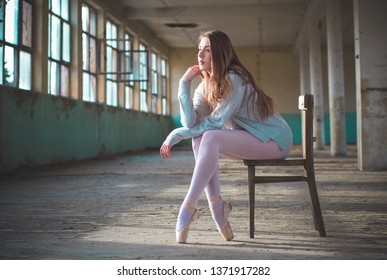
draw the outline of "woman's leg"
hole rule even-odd
[[[205,190],[206,196],[209,202],[219,200],[221,195],[220,189],[219,172],[218,164],[217,163],[215,171],[209,182],[205,188]],[[197,157],[201,142],[202,136],[199,136],[192,139],[192,146],[195,158],[195,162]]]
[[[188,222],[192,216],[197,205],[198,200],[204,189],[206,189],[206,193],[214,219],[218,227],[221,225],[223,218],[223,203],[220,197],[220,189],[218,163],[219,155],[221,154],[234,159],[269,159],[282,158],[286,157],[289,151],[282,151],[274,141],[263,142],[244,130],[211,130],[206,132],[201,136],[193,139],[193,148],[196,162],[189,190],[181,207],[178,218],[177,229],[184,227]]]
[[[288,151],[282,151],[274,141],[263,142],[245,130],[211,130],[205,132],[202,137],[198,151],[196,155],[196,162],[190,187],[187,196],[197,200],[215,173],[218,172],[218,163],[219,155],[222,154],[237,159],[270,159],[283,158],[287,156]]]
[[[201,194],[202,190],[191,198],[188,194],[185,198],[181,206],[178,216],[176,227],[177,230],[180,230],[185,227],[190,220],[194,212],[197,207],[198,200]],[[212,201],[218,201],[220,198],[220,189],[219,174],[218,165],[213,175],[205,188],[206,195],[210,206]],[[199,136],[192,139],[192,146],[195,159],[196,160],[202,137],[203,136]]]

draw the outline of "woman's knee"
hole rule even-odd
[[[209,142],[216,142],[219,137],[221,130],[207,130],[209,131],[205,131],[202,136],[202,141]]]

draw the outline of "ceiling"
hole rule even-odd
[[[306,12],[324,21],[324,0],[203,0],[119,0],[124,8],[124,13],[128,20],[139,21],[149,29],[152,34],[169,47],[173,48],[186,47],[196,47],[199,32],[216,29],[221,30],[228,34],[235,46],[286,47],[292,47],[296,44],[297,38],[303,24]],[[344,39],[347,43],[353,44],[353,31],[352,0],[344,0],[342,11]],[[324,29],[324,23],[321,28]]]

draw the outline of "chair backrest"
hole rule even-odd
[[[307,160],[307,166],[309,162],[313,164],[313,145],[314,139],[313,135],[313,131],[314,99],[312,94],[306,94],[299,96],[299,108],[302,113],[302,135],[303,157]]]

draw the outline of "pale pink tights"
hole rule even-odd
[[[192,216],[193,212],[197,205],[200,195],[205,191],[210,207],[218,202],[221,198],[218,163],[219,156],[221,155],[227,158],[236,159],[271,159],[284,158],[289,154],[290,146],[286,151],[281,150],[275,142],[271,140],[267,142],[263,142],[245,130],[209,130],[202,135],[192,139],[193,150],[196,162],[190,186],[180,211],[177,226],[178,229],[184,227]],[[182,213],[182,209],[187,210],[186,213]]]

